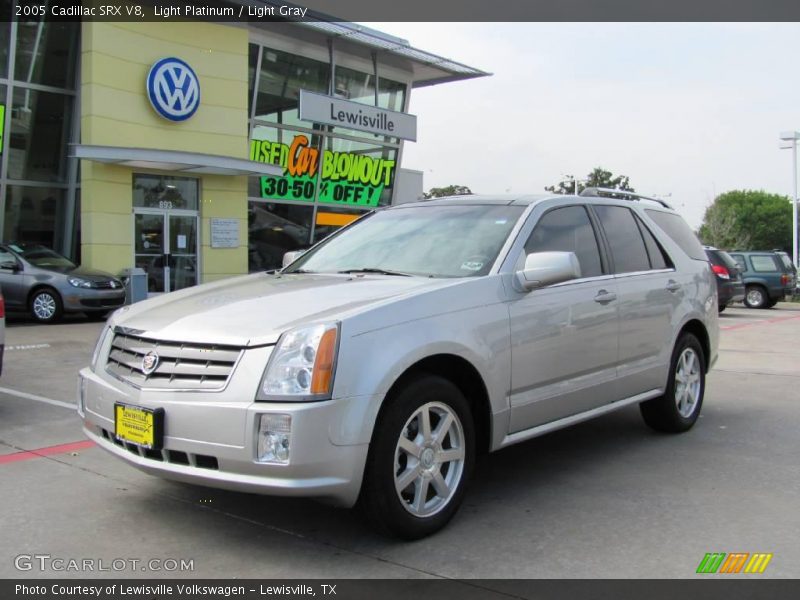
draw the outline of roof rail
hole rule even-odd
[[[580,192],[579,196],[599,197],[603,197],[603,194],[615,194],[619,196],[624,196],[633,200],[649,200],[658,203],[666,208],[673,209],[673,207],[663,200],[659,198],[652,197],[625,190],[596,187],[588,187]]]

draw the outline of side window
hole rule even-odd
[[[689,257],[695,260],[708,261],[705,253],[697,237],[688,225],[678,214],[652,209],[645,209],[646,213]]]
[[[780,271],[773,257],[768,255],[751,255],[750,259],[753,266],[753,270],[757,272],[769,272]]]
[[[544,214],[535,227],[525,245],[525,254],[547,251],[559,251],[574,252],[579,260],[582,277],[590,277],[602,275],[602,267],[598,243],[592,225],[585,207],[581,206],[569,206],[552,210]]]
[[[7,263],[17,263],[16,259],[13,254],[4,249],[0,248],[0,264]]]
[[[744,259],[743,255],[737,254],[731,254],[730,256],[734,259],[741,271],[747,271],[748,269]]]
[[[635,219],[638,225],[646,246],[650,262],[651,268],[655,270],[670,268],[674,266],[666,253],[644,223],[637,217]]]
[[[645,244],[632,212],[628,208],[613,206],[596,205],[594,208],[600,220],[609,243],[616,273],[626,273],[642,271],[650,270],[650,262]]]

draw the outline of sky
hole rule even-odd
[[[760,189],[789,196],[792,192],[792,151],[779,149],[779,133],[800,128],[800,23],[630,23],[364,23],[371,27],[408,40],[413,46],[489,72],[493,76],[412,90],[409,112],[418,116],[418,142],[406,142],[401,166],[424,171],[424,190],[453,184],[466,185],[475,193],[542,193],[569,173],[584,177],[597,166],[628,177],[636,192],[665,197],[695,229],[702,223],[704,211],[717,195],[733,189]]]

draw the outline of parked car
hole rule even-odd
[[[795,287],[795,275],[784,263],[780,256],[772,251],[730,251],[729,255],[735,260],[742,272],[742,276],[745,286],[745,294],[744,303],[747,307],[768,309],[773,307],[787,295],[791,295]]]
[[[265,494],[314,497],[343,506],[356,505],[379,530],[411,540],[443,528],[461,504],[477,453],[496,450],[637,403],[646,424],[659,431],[684,432],[695,424],[703,402],[706,373],[717,358],[718,318],[714,278],[701,245],[680,215],[656,201],[567,196],[501,198],[469,196],[402,205],[379,210],[332,234],[278,273],[260,273],[207,284],[124,307],[110,317],[89,366],[80,371],[78,407],[87,437],[115,456],[150,474],[202,485]]]
[[[734,302],[740,302],[744,300],[745,288],[739,267],[734,259],[726,252],[710,246],[703,246],[715,276],[717,287],[719,312],[723,312],[728,305]]]
[[[124,305],[125,295],[123,284],[111,274],[81,267],[49,248],[38,244],[10,243],[0,245],[0,284],[5,295],[6,306],[8,310],[28,311],[38,322],[51,323],[60,319],[63,313],[83,312],[90,318],[105,318],[110,310]]]

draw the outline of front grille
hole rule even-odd
[[[117,332],[114,336],[106,367],[107,372],[138,388],[145,389],[219,390],[224,388],[241,353],[240,348],[230,346],[193,344],[156,340]],[[149,353],[154,353],[159,357],[155,370],[148,374],[144,374],[143,359]]]

